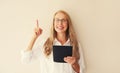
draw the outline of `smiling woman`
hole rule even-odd
[[[42,35],[42,28],[40,28],[38,24],[38,20],[37,19],[37,23],[36,27],[37,26],[34,31],[33,38],[31,40],[30,44],[29,44],[27,49],[25,49],[22,53],[22,60],[25,61],[29,62],[30,61],[36,57],[37,58],[39,58],[40,62],[41,70],[40,68],[41,73],[83,73],[84,64],[83,60],[82,53],[79,43],[76,37],[75,31],[74,31],[72,23],[70,18],[68,14],[66,14],[68,13],[62,10],[57,11],[54,15],[53,22],[51,29],[51,31],[50,35],[46,41],[43,41],[40,46],[37,47],[39,48],[34,48],[33,50],[33,46],[35,42],[40,35]],[[63,58],[63,59],[65,62],[66,63],[54,62],[53,59],[53,45],[66,46],[70,46],[74,47],[72,49],[73,53],[72,51],[72,56],[68,56]]]
[[[67,30],[68,26],[67,19],[65,15],[63,13],[59,13],[55,15],[54,20],[55,18],[54,24],[54,28],[58,35],[58,33],[61,34],[59,33],[63,34],[62,33],[64,34],[64,32],[66,37],[66,31],[69,31]],[[67,37],[68,37],[68,36],[67,35]],[[59,38],[58,37],[58,39],[59,39]]]
[[[68,65],[63,65],[64,64],[69,64],[67,63],[59,63],[53,62],[53,58],[51,58],[53,52],[51,49],[51,54],[48,48],[47,54],[48,53],[50,53],[50,55],[45,54],[45,41],[46,43],[50,43],[46,45],[49,49],[49,44],[52,42],[46,42],[46,38],[51,36],[53,35],[49,35],[51,30],[53,30],[54,29],[49,30],[51,23],[53,15],[52,15],[56,10],[61,9],[62,9],[68,12],[73,22],[72,22],[76,32],[78,38],[77,41],[80,41],[82,47],[85,60],[85,73],[120,73],[120,4],[120,0],[28,0],[0,0],[0,53],[0,73],[41,73],[40,71],[46,70],[46,72],[41,72],[44,73],[50,73],[51,70],[55,70],[56,68],[56,73],[60,73],[60,71],[62,71],[57,69],[64,69],[68,70]],[[43,30],[41,35],[36,40],[33,48],[32,46],[32,51],[26,52],[26,55],[30,55],[29,60],[24,54],[24,59],[27,63],[31,61],[32,63],[33,64],[26,65],[20,63],[21,59],[20,56],[21,49],[26,49],[26,46],[28,46],[28,41],[30,40],[31,36],[32,30],[34,27],[36,22],[34,20],[38,18],[39,20],[40,28]],[[83,67],[83,62],[78,63],[81,67],[80,66],[80,71],[81,71]],[[62,18],[58,19],[58,23],[64,23],[64,19],[63,21]],[[80,47],[79,46],[80,53],[80,57],[79,61],[82,60]],[[56,37],[53,44],[57,43],[58,44],[62,44],[57,42]],[[69,69],[73,71],[71,66],[69,66],[70,68]],[[39,60],[35,60],[36,57]],[[34,47],[38,47],[39,48],[34,48]],[[56,65],[58,64],[62,66]],[[50,38],[49,40],[52,41]],[[62,42],[61,40],[58,41]],[[68,43],[69,41],[65,42]],[[69,22],[69,20],[66,21]],[[55,19],[54,22],[55,24]]]

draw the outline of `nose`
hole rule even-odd
[[[58,23],[58,24],[63,25],[61,24],[63,23],[61,19]]]

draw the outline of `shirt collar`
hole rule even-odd
[[[53,45],[62,45],[59,41],[55,38]],[[63,45],[66,46],[70,46],[70,39],[68,37],[68,39]]]

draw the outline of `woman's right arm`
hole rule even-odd
[[[36,27],[37,26],[34,30],[33,36],[29,44],[27,49],[25,50],[27,51],[31,51],[36,40],[42,33],[42,29],[39,27],[38,20],[37,21]]]
[[[38,19],[37,22],[37,27],[35,27],[33,35],[31,40],[30,41],[29,45],[28,46],[25,50],[22,51],[22,61],[25,62],[29,62],[33,56],[33,51],[32,51],[34,44],[38,37],[42,34],[42,30],[39,26],[38,23]]]

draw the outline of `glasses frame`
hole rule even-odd
[[[57,23],[62,22],[63,23],[67,23],[67,19],[62,19],[56,18],[53,20]]]

